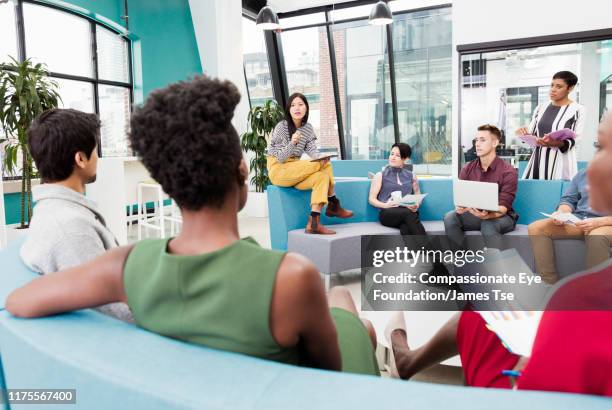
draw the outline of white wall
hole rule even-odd
[[[456,44],[464,44],[495,41],[575,32],[608,28],[612,27],[612,0],[587,0],[583,1],[569,0],[454,0],[453,5],[453,36]]]
[[[204,73],[210,76],[229,80],[237,86],[242,96],[241,100],[235,111],[232,123],[240,135],[246,131],[246,121],[249,109],[249,104],[243,69],[242,36],[242,5],[240,0],[189,0],[192,18],[202,66]]]
[[[338,4],[352,0],[338,0],[334,1],[324,0],[310,0],[306,2],[302,0],[268,0],[268,5],[274,9],[277,13],[282,12],[286,12],[308,8],[321,6],[335,3]]]
[[[453,163],[457,165],[458,123],[458,77],[459,69],[456,49],[457,45],[515,39],[602,29],[612,27],[612,0],[590,0],[578,2],[571,0],[454,0],[452,10],[453,50]],[[590,155],[590,150],[580,148],[579,152],[586,156]],[[453,172],[456,177],[457,170],[454,164]]]
[[[240,104],[236,107],[232,123],[240,136],[247,131],[247,117],[250,108],[243,67],[242,28],[242,5],[241,0],[189,0],[193,23],[201,61],[204,73],[210,76],[230,80],[237,86],[241,96]],[[253,154],[250,152],[245,154],[245,161],[249,164]],[[250,190],[254,190],[254,186],[250,185]]]

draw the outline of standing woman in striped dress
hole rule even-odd
[[[309,106],[305,96],[299,93],[294,93],[289,97],[287,106],[285,110],[285,118],[276,125],[271,138],[267,161],[268,174],[272,184],[284,187],[294,187],[301,190],[307,190],[312,189],[311,200],[311,210],[306,228],[306,233],[313,234],[335,234],[335,231],[325,228],[320,221],[320,216],[323,206],[327,204],[326,215],[330,217],[349,218],[353,216],[353,212],[342,208],[339,199],[335,196],[333,171],[329,158],[317,161],[301,160],[300,158],[304,152],[313,159],[318,158],[319,154],[316,144],[316,137],[313,126],[308,122]]]
[[[550,92],[550,102],[541,104],[536,107],[529,127],[522,127],[517,130],[517,135],[530,134],[539,137],[538,145],[533,151],[522,178],[527,179],[543,179],[548,180],[557,179],[570,180],[577,173],[576,142],[583,130],[585,119],[585,107],[569,99],[569,94],[574,88],[578,81],[577,76],[569,71],[561,71],[553,75]],[[566,128],[572,130],[576,133],[575,138],[561,141],[554,140],[548,136],[551,132]]]

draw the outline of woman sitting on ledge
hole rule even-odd
[[[353,212],[342,208],[339,201],[334,192],[334,179],[332,166],[328,158],[316,161],[300,160],[301,155],[305,152],[313,159],[319,158],[319,154],[315,144],[316,136],[312,125],[308,122],[309,106],[305,96],[299,93],[294,93],[289,98],[285,113],[285,119],[280,121],[276,126],[273,132],[267,159],[267,164],[270,180],[275,185],[285,187],[294,187],[301,190],[312,189],[311,200],[311,211],[306,228],[306,233],[315,234],[335,234],[335,231],[325,228],[320,221],[320,215],[323,205],[328,204],[325,215],[330,217],[349,218],[353,216]]]
[[[237,133],[230,121],[240,96],[234,85],[202,76],[188,82],[181,82],[152,93],[145,105],[132,115],[130,142],[133,148],[153,177],[180,207],[184,223],[182,232],[176,238],[142,241],[135,245],[116,248],[86,264],[39,278],[12,293],[7,300],[6,309],[17,317],[38,317],[115,302],[128,303],[138,325],[155,333],[210,347],[285,363],[305,365],[319,368],[378,375],[374,353],[375,337],[371,324],[360,321],[351,297],[345,289],[337,288],[326,298],[319,274],[313,264],[300,255],[264,249],[251,239],[239,239],[237,214],[247,200],[246,180],[248,173],[242,154]]]

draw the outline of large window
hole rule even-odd
[[[9,56],[17,57],[17,40],[14,5],[10,2],[6,3],[0,3],[0,63],[5,63],[10,61]]]
[[[244,68],[251,107],[262,105],[268,100],[273,98],[272,84],[265,44],[263,31],[255,26],[255,22],[243,16],[242,21],[242,39]]]
[[[22,0],[14,0],[0,5],[0,63],[9,61],[8,55],[17,58],[29,58],[35,63],[45,64],[53,80],[58,84],[61,98],[61,107],[99,114],[102,123],[100,152],[102,156],[128,156],[132,154],[127,142],[127,135],[132,99],[132,86],[130,44],[125,37],[85,17],[53,7]],[[19,20],[23,22],[23,36],[17,29]],[[25,51],[25,55],[20,56],[20,48]]]
[[[349,5],[340,4],[318,7],[312,13],[301,11],[279,14],[282,34],[269,34],[271,42],[280,40],[281,54],[268,49],[269,62],[278,63],[278,70],[283,70],[275,95],[280,101],[295,91],[307,95],[311,110],[310,122],[314,124],[322,149],[339,150],[343,146],[343,159],[387,159],[392,144],[397,141],[409,143],[413,148],[413,163],[418,172],[447,175],[451,173],[452,50],[451,19],[451,7],[446,5],[415,10],[413,1],[389,1],[394,14],[393,26],[373,26],[367,22],[373,4]]]
[[[391,146],[395,142],[389,71],[385,27],[369,25],[366,19],[354,22],[335,24],[333,30],[341,98],[346,152],[345,159],[379,159],[387,156]]]
[[[317,141],[320,149],[338,151],[339,147],[338,132],[336,110],[331,73],[331,64],[329,56],[329,45],[325,26],[321,26],[283,32],[281,36],[285,70],[289,95],[298,92],[303,94],[307,98],[309,105],[309,117],[308,122],[312,124],[318,137]]]
[[[587,161],[591,159],[594,153],[593,143],[597,134],[597,128],[601,113],[610,106],[610,78],[612,78],[612,40],[605,40],[488,52],[461,54],[461,122],[460,135],[461,145],[464,152],[471,148],[476,128],[483,123],[497,124],[503,131],[505,145],[515,151],[515,157],[520,160],[527,160],[532,150],[515,135],[516,130],[520,127],[529,125],[533,111],[538,104],[550,102],[549,93],[552,76],[558,71],[569,70],[578,76],[579,82],[569,97],[586,107],[584,130],[577,143],[578,160]]]
[[[419,172],[439,174],[450,174],[452,158],[452,124],[451,120],[452,82],[451,64],[452,58],[451,12],[449,7],[411,13],[398,14],[394,17],[393,30],[394,61],[398,107],[399,139],[410,144],[413,148],[412,161]]]

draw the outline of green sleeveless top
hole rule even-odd
[[[168,239],[140,241],[130,252],[124,270],[124,284],[129,306],[138,325],[153,332],[189,342],[285,363],[299,364],[298,348],[280,347],[272,337],[269,321],[270,306],[277,272],[285,253],[261,248],[253,239],[247,237],[216,251],[199,255],[174,255],[167,252]]]

